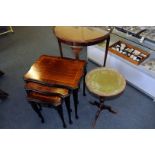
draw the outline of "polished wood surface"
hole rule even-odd
[[[65,102],[68,114],[69,119],[69,123],[72,124],[71,116],[70,101],[70,95],[68,90],[63,88],[50,87],[40,84],[32,82],[28,82],[25,84],[25,88],[27,93],[27,99],[31,105],[33,109],[41,119],[41,122],[44,123],[44,118],[41,112],[43,106],[44,107],[54,107],[57,111],[62,121],[64,129],[65,127],[66,129],[66,125],[63,114],[63,109],[62,104],[64,100]]]
[[[57,111],[62,121],[64,129],[65,128],[67,127],[64,119],[63,110],[62,104],[63,100],[62,98],[58,96],[53,94],[54,95],[47,95],[32,91],[27,91],[27,98],[29,102],[30,103],[32,108],[37,114],[40,118],[42,123],[46,122],[45,121],[43,116],[41,112],[42,111],[42,107],[54,107]],[[69,119],[69,123],[72,124],[71,116],[70,103],[70,96],[68,96],[64,99],[65,101],[65,102],[68,114]]]
[[[64,43],[71,46],[74,53],[76,59],[79,59],[79,55],[83,47],[84,46],[88,46],[97,44],[102,42],[106,40],[107,40],[106,44],[105,57],[104,63],[105,65],[108,50],[110,37],[110,32],[108,31],[102,30],[98,28],[93,27],[79,26],[55,26],[53,32],[54,30],[54,33],[57,38],[59,46],[60,54],[62,58],[63,56],[63,55],[61,43]]]
[[[61,97],[60,97],[56,95],[49,96],[35,92],[32,91],[28,93],[27,96],[28,101],[38,102],[47,103],[53,106],[57,106],[61,104],[62,100]]]
[[[29,71],[25,74],[24,79],[27,81],[31,81],[41,83],[49,86],[58,85],[64,86],[71,89],[78,89],[80,80],[84,74],[84,69],[86,65],[86,61],[82,60],[77,60],[66,58],[64,58],[53,56],[42,55],[31,67]]]
[[[59,38],[62,42],[72,45],[70,46],[87,46],[95,44],[101,42],[106,39],[109,34],[109,32],[104,30],[102,30],[98,28],[93,27],[77,26],[57,26],[55,27],[54,28],[54,33],[58,39]]]
[[[52,87],[47,86],[33,82],[27,82],[25,85],[25,89],[28,91],[33,91],[45,94],[46,95],[54,94],[60,96],[64,98],[65,97],[69,95],[69,90],[64,88]]]

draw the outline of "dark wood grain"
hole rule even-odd
[[[53,95],[51,94],[57,95],[63,98],[66,98],[64,97],[69,96],[69,90],[64,88],[52,87],[47,86],[33,82],[27,82],[25,85],[25,89],[28,91],[33,91],[47,95]]]
[[[108,51],[109,42],[110,38],[110,32],[103,30],[98,29],[93,27],[85,27],[79,26],[81,27],[75,26],[57,26],[55,27],[54,27],[53,31],[58,41],[60,53],[61,57],[63,57],[62,48],[61,42],[62,43],[69,45],[72,47],[72,51],[74,52],[76,60],[77,59],[79,59],[79,55],[84,45],[85,46],[89,46],[97,44],[103,42],[107,40],[107,46],[105,53],[109,52]],[[104,64],[105,65],[107,57],[105,55]]]
[[[49,86],[58,85],[64,86],[71,89],[75,89],[79,87],[79,84],[80,80],[84,74],[84,68],[86,65],[86,61],[82,60],[77,60],[66,58],[64,58],[53,56],[42,55],[31,67],[29,71],[25,74],[24,79],[27,81],[31,81],[41,83]]]
[[[60,105],[62,101],[61,102],[61,97],[60,97],[56,95],[49,96],[42,94],[31,91],[32,92],[27,93],[27,97],[28,101],[39,102],[44,104],[45,103],[50,104],[48,105],[56,106]]]
[[[51,106],[55,108],[57,111],[62,121],[64,129],[65,128],[67,127],[65,122],[63,112],[62,101],[63,99],[61,97],[53,95],[50,95],[50,96],[39,93],[32,91],[28,91],[27,94],[27,98],[31,105],[33,109],[37,114],[40,118],[42,123],[45,123],[44,118],[41,112],[42,108],[42,106],[44,107],[48,106],[46,107],[51,107]],[[69,119],[69,123],[72,124],[70,109],[70,103],[69,98],[67,101],[66,99],[66,103],[68,112]]]

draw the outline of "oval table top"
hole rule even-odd
[[[88,73],[87,72],[86,79],[86,85],[89,90],[89,91],[98,96],[105,97],[115,96],[120,94],[125,89],[126,83],[125,79],[124,78],[119,72],[115,70],[110,68],[100,67],[96,69],[94,69]]]
[[[87,46],[99,43],[103,41],[108,37],[109,37],[109,32],[104,30],[102,30],[98,28],[93,27],[79,26],[58,26],[54,27],[54,33],[56,36],[58,38],[63,42],[73,46]]]

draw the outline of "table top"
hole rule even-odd
[[[63,58],[55,56],[52,56],[42,55],[31,67],[29,71],[24,75],[24,79],[27,81],[31,81],[41,83],[50,86],[54,85],[52,84],[64,86],[68,88],[74,89],[78,88],[81,77],[82,79],[84,67],[86,66],[86,61],[82,60],[78,60],[67,58]]]
[[[121,93],[125,89],[126,83],[125,79],[124,78],[120,73],[115,70],[110,68],[100,67],[96,69],[94,69],[87,74],[86,77],[86,85],[88,88],[90,92],[94,93],[94,94],[102,97],[106,97],[115,96]]]
[[[67,96],[69,96],[69,90],[64,88],[52,87],[47,86],[33,82],[27,82],[25,85],[25,89],[29,91],[33,90],[33,91],[47,95],[50,94],[57,96],[63,97],[63,98]]]
[[[58,39],[59,38],[62,42],[75,46],[87,46],[96,44],[102,42],[109,37],[109,32],[104,30],[102,30],[98,28],[92,27],[76,26],[57,26],[55,27],[54,28],[54,33]]]

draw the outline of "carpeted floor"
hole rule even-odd
[[[25,96],[23,76],[28,70],[31,65],[39,56],[43,54],[54,55],[59,55],[58,45],[55,36],[53,35],[51,27],[14,27],[14,34],[9,34],[4,36],[0,36],[0,70],[4,71],[5,75],[2,77],[0,77],[0,88],[4,90],[9,93],[9,97],[4,101],[0,101],[0,128],[5,129],[25,129],[29,128],[36,129],[47,128],[45,129],[58,128],[62,128],[62,125],[57,113],[54,109],[49,109],[47,108],[43,109],[43,113],[46,122],[43,125],[38,117],[26,100]],[[101,114],[96,125],[96,128],[109,129],[117,129],[136,128],[140,129],[151,128],[155,128],[155,103],[148,97],[129,85],[127,85],[125,92],[118,98],[114,100],[107,101],[106,103],[113,106],[113,107],[118,113],[115,115],[105,111]],[[92,106],[87,102],[96,99],[87,92],[87,96],[85,97],[82,96],[82,89],[79,94],[79,102],[80,100],[79,109],[79,120],[76,120],[72,114],[73,124],[71,125],[68,124],[68,119],[65,107],[64,106],[64,110],[65,118],[69,128],[73,129],[76,128],[88,129],[91,128],[91,124],[97,108]],[[71,50],[68,46],[64,45],[63,50],[66,56],[73,57]],[[89,61],[88,66],[88,71],[98,66]],[[86,55],[85,48],[81,55],[81,59],[85,59]],[[73,108],[73,102],[71,99],[72,106]]]

